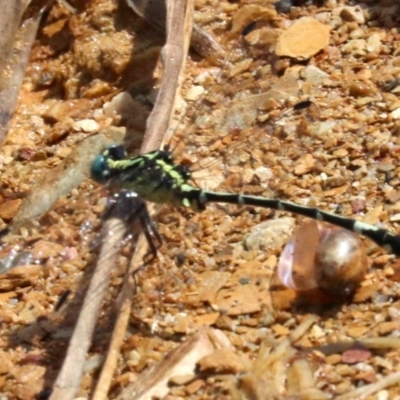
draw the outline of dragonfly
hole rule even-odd
[[[167,147],[163,150],[159,150],[133,157],[128,157],[123,147],[119,145],[115,145],[108,148],[94,160],[91,170],[92,179],[100,183],[107,184],[112,187],[136,192],[143,199],[150,202],[166,204],[177,206],[189,207],[197,211],[202,211],[210,203],[225,203],[275,209],[279,211],[285,211],[332,224],[346,229],[366,237],[395,255],[400,255],[400,236],[382,228],[321,210],[317,208],[304,206],[282,200],[262,197],[231,193],[216,192],[204,190],[195,187],[190,183],[191,173],[188,167],[175,162],[173,154]]]

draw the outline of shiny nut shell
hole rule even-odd
[[[323,228],[322,235],[315,256],[314,264],[315,268],[315,277],[319,287],[325,292],[333,295],[346,296],[352,293],[355,289],[362,281],[369,267],[365,249],[360,240],[356,235],[349,231],[339,228]]]
[[[367,257],[361,240],[352,232],[320,222],[312,221],[307,221],[296,230],[282,252],[278,266],[278,276],[284,285],[297,291],[303,291],[315,289],[319,289],[325,293],[337,297],[349,296],[361,282],[364,277],[369,266]]]

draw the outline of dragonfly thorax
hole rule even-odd
[[[191,186],[188,182],[191,176],[189,169],[185,165],[175,164],[171,152],[167,150],[163,150],[155,151],[129,158],[127,158],[122,146],[111,146],[95,159],[92,165],[91,172],[92,179],[102,183],[106,183],[113,187],[135,192],[144,200],[157,203],[167,203],[176,206],[181,206],[192,207],[198,209],[198,205],[193,192],[199,191]]]

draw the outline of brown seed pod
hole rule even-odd
[[[278,276],[284,285],[298,291],[310,290],[318,288],[325,293],[337,297],[346,297],[351,294],[362,281],[369,266],[364,246],[358,236],[347,230],[316,221],[308,221],[299,227],[285,247],[281,255],[278,266]]]

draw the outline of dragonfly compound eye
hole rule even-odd
[[[105,152],[103,154],[104,156],[113,160],[122,160],[126,158],[127,157],[125,149],[122,145],[112,144],[114,145],[109,146]]]
[[[106,182],[107,180],[110,176],[110,169],[108,165],[107,158],[104,154],[101,154],[96,157],[93,162],[91,168],[91,178],[97,182],[102,183]]]

